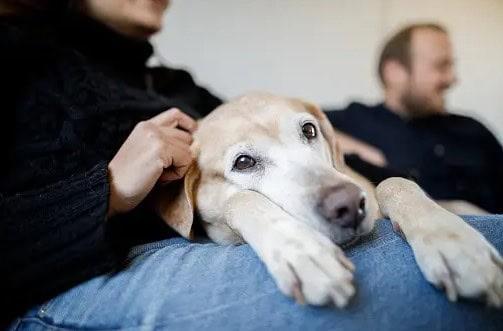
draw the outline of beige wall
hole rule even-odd
[[[437,19],[450,30],[456,52],[459,83],[448,95],[449,109],[454,112],[470,114],[485,123],[503,142],[503,0],[241,0],[174,0],[165,21],[165,30],[153,39],[165,64],[188,67],[199,82],[208,86],[223,97],[228,98],[256,89],[265,90],[307,98],[326,106],[342,107],[352,100],[375,102],[380,100],[380,89],[375,73],[375,62],[382,40],[403,23]]]

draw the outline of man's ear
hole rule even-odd
[[[193,227],[196,197],[196,192],[200,177],[200,171],[195,160],[187,172],[183,180],[176,181],[159,188],[155,194],[155,207],[158,214],[164,221],[168,225],[182,236],[188,239],[193,239]]]
[[[316,105],[312,103],[300,100],[304,107],[317,119],[320,126],[321,132],[323,136],[329,145],[332,161],[333,166],[337,169],[342,170],[345,166],[344,159],[342,151],[336,138],[336,133],[332,125],[322,110]]]
[[[393,87],[397,87],[406,86],[410,78],[410,70],[403,64],[396,60],[391,59],[387,61],[383,64],[383,78],[386,83],[386,86]]]

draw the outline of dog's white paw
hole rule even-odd
[[[427,280],[439,288],[444,288],[450,301],[456,301],[458,297],[475,298],[482,298],[489,306],[498,307],[503,307],[503,259],[494,247],[477,231],[469,226],[456,215],[442,215],[449,220],[436,220],[438,226],[433,226],[426,232],[422,230],[414,235],[413,240],[409,240],[419,266]]]
[[[276,237],[273,245],[264,258],[267,266],[281,291],[286,295],[294,298],[299,303],[306,303],[314,305],[326,305],[332,302],[338,307],[345,307],[355,292],[355,288],[353,284],[353,276],[354,266],[341,249],[324,236],[310,229],[300,229],[289,235],[283,234]]]

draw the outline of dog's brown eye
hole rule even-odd
[[[254,166],[256,162],[253,158],[247,155],[242,155],[238,157],[235,162],[233,168],[239,170],[244,170],[250,168]]]
[[[306,138],[311,139],[315,138],[317,134],[316,127],[311,123],[307,123],[303,125],[302,128],[303,133]]]

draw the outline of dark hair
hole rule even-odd
[[[19,15],[42,16],[51,16],[63,13],[69,8],[76,5],[80,0],[0,0],[0,15]]]
[[[447,30],[441,25],[434,23],[420,23],[418,24],[409,25],[403,28],[391,37],[384,46],[379,58],[378,67],[378,73],[381,83],[385,86],[386,84],[384,80],[384,66],[389,60],[394,60],[400,63],[409,71],[411,67],[411,42],[414,31],[420,29],[426,29],[444,33],[447,34]]]

